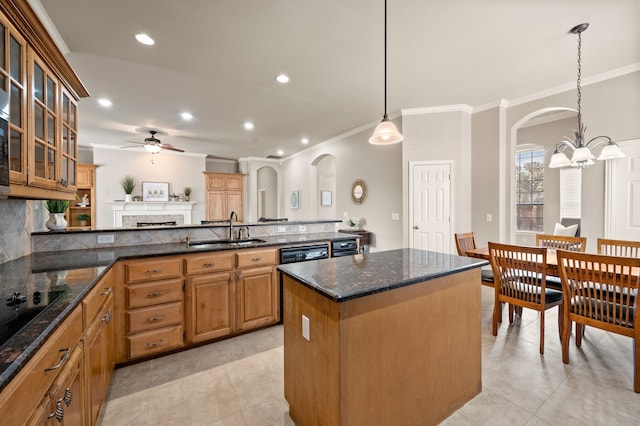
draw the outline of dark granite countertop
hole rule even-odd
[[[341,302],[429,280],[486,265],[487,261],[454,255],[413,249],[394,250],[319,260],[315,261],[280,265],[278,269],[332,301]]]
[[[146,245],[101,249],[75,250],[59,252],[36,253],[0,264],[0,300],[3,302],[17,291],[26,296],[38,291],[47,302],[52,293],[63,294],[43,309],[13,336],[0,345],[0,391],[5,387],[79,303],[109,268],[118,260],[171,255],[179,255],[206,252],[275,246],[285,246],[302,245],[320,242],[353,239],[353,235],[329,232],[321,233],[276,236],[262,238],[265,242],[248,245],[220,244],[187,247],[186,243]],[[24,304],[34,309],[32,300],[28,299]]]

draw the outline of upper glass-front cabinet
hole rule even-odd
[[[10,182],[23,184],[27,183],[27,175],[26,171],[27,151],[26,88],[27,75],[26,70],[26,42],[14,28],[0,14],[0,88],[9,93],[9,141],[10,163]]]

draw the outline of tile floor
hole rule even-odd
[[[549,311],[545,319],[545,355],[538,354],[539,325],[537,312],[525,310],[521,319],[509,327],[506,311],[497,338],[491,335],[491,318],[493,306],[493,289],[482,286],[482,366],[483,391],[442,423],[449,425],[640,425],[640,394],[633,393],[631,339],[589,328],[580,349],[576,348],[572,337],[569,366],[561,362],[561,346],[558,338],[556,309]],[[123,368],[115,371],[102,421],[103,426],[126,425],[186,425],[249,426],[294,425],[288,416],[288,407],[283,395],[283,326],[276,326],[253,333]]]

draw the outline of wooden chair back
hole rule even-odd
[[[540,234],[536,234],[536,246],[572,251],[585,252],[586,248],[586,237],[579,237],[563,236]]]
[[[598,248],[598,254],[614,256],[629,257],[633,257],[637,258],[640,257],[640,241],[632,241],[608,239],[598,238],[597,242]]]
[[[476,248],[475,238],[473,232],[466,233],[460,233],[454,234],[457,251],[459,256],[467,256],[466,251]]]
[[[546,255],[547,249],[543,247],[533,247],[503,244],[489,242],[489,253],[494,276],[494,286],[496,290],[496,300],[502,301],[521,306],[538,310],[545,304],[546,270]]]

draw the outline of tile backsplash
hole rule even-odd
[[[48,217],[48,214],[44,206],[42,201],[11,199],[0,199],[0,264],[32,253],[31,232],[43,231],[46,230],[45,223]]]

